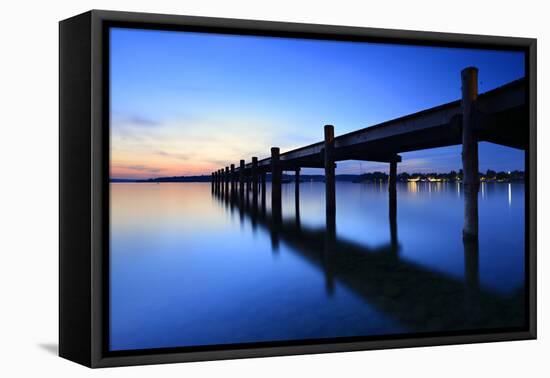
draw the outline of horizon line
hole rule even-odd
[[[176,178],[189,178],[200,177],[211,178],[211,174],[202,174],[198,175],[185,175],[163,176],[140,178],[131,177],[129,178],[115,177],[109,176],[109,180],[126,180],[143,181]],[[437,171],[424,173],[422,172],[408,172],[406,171],[398,173],[397,176],[405,174],[412,176],[424,176],[433,174],[438,175],[449,174],[453,172],[458,173],[463,169],[454,169],[444,172],[439,172]],[[359,176],[378,173],[388,175],[385,171],[372,171],[361,173],[343,173],[335,174],[335,177],[342,176]],[[492,171],[496,173],[503,173],[510,174],[514,172],[525,173],[525,170],[506,170],[508,171],[488,169],[484,172],[478,172],[484,175],[489,171]],[[308,174],[300,174],[301,177],[318,176],[325,176],[324,172],[320,173]],[[285,173],[283,170],[283,175],[291,176],[295,174],[292,173]],[[266,173],[270,175],[271,171]],[[290,170],[286,172],[291,172]]]

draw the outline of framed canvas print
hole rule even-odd
[[[60,22],[60,355],[87,366],[97,367],[525,339],[536,338],[536,161],[536,40],[530,39],[103,11],[92,11]]]

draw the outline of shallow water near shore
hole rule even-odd
[[[462,238],[463,204],[462,185],[457,183],[398,183],[397,217],[390,220],[387,184],[383,182],[362,184],[337,182],[336,226],[326,226],[324,183],[303,181],[297,208],[293,183],[283,185],[282,220],[272,217],[269,182],[264,202],[259,194],[256,206],[250,194],[243,199],[237,195],[213,193],[209,183],[111,183],[110,286],[110,349],[120,350],[262,342],[438,332],[457,332],[517,327],[524,325],[524,261],[525,189],[523,183],[482,183],[479,195],[479,240],[465,243]]]

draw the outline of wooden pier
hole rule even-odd
[[[295,172],[296,193],[299,193],[299,174],[301,168],[322,168],[325,174],[327,221],[334,222],[336,211],[335,168],[338,161],[350,160],[384,162],[389,164],[389,187],[390,217],[395,215],[397,207],[397,166],[401,159],[400,153],[462,144],[462,167],[464,174],[464,223],[463,234],[465,238],[476,238],[478,233],[478,218],[477,199],[479,187],[478,168],[478,142],[484,141],[525,150],[528,143],[527,87],[525,79],[520,79],[478,95],[478,70],[474,67],[467,67],[461,73],[462,95],[461,99],[339,136],[335,136],[333,125],[324,126],[324,140],[304,147],[281,153],[279,147],[272,147],[270,156],[260,160],[255,157],[248,163],[241,159],[239,166],[234,168],[225,167],[212,173],[212,189],[216,192],[229,193],[229,181],[233,192],[238,185],[240,197],[252,190],[252,201],[257,203],[260,191],[263,198],[266,194],[266,174],[271,173],[271,199],[273,216],[279,220],[281,216],[281,193],[282,175],[285,170]]]

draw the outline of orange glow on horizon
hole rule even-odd
[[[268,157],[271,145],[283,142],[271,132],[276,129],[271,123],[242,119],[226,119],[218,122],[186,122],[178,120],[161,124],[148,128],[123,123],[111,129],[110,177],[125,179],[144,179],[160,177],[210,175],[212,171],[231,164],[238,164],[240,159],[245,159],[248,163],[254,155],[260,158]],[[250,128],[250,123],[257,124],[258,128]]]
[[[218,167],[212,164],[207,163],[175,164],[177,163],[157,165],[136,165],[126,162],[111,161],[110,177],[115,178],[127,178],[144,179],[160,177],[185,176],[193,176],[208,175],[212,171],[216,170]]]

